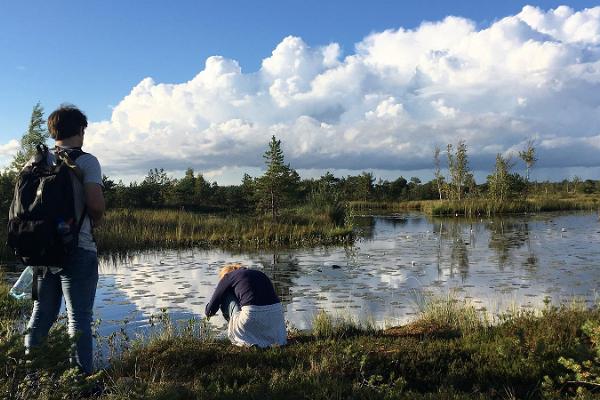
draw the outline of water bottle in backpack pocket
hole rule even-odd
[[[31,298],[34,273],[32,266],[27,266],[21,274],[16,282],[12,287],[9,292],[10,295],[16,299],[20,300],[21,299]]]

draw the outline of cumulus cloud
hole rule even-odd
[[[600,167],[600,7],[576,11],[564,6],[548,11],[526,5],[519,14],[503,18],[480,30],[473,21],[451,16],[440,21],[424,23],[412,30],[401,28],[372,33],[356,45],[353,54],[343,55],[337,43],[313,47],[298,37],[285,37],[254,73],[244,73],[237,61],[218,56],[208,57],[202,70],[188,82],[168,84],[145,78],[114,108],[110,120],[90,124],[86,138],[88,150],[97,154],[110,174],[143,174],[153,166],[175,171],[189,166],[202,171],[219,171],[225,168],[261,167],[264,150],[272,134],[282,140],[287,160],[298,169],[352,169],[415,170],[431,167],[434,146],[466,140],[474,169],[492,169],[496,153],[509,153],[520,149],[529,138],[536,137],[540,152],[540,167]],[[0,156],[8,146],[0,147]]]

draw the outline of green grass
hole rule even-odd
[[[216,398],[223,399],[246,398],[254,399],[271,398],[292,399],[315,398],[378,398],[419,399],[538,398],[575,397],[574,388],[564,388],[559,379],[569,372],[558,362],[560,357],[573,357],[578,360],[590,359],[594,353],[592,346],[580,329],[588,320],[598,320],[598,310],[582,310],[568,307],[548,308],[538,313],[518,313],[504,318],[498,325],[491,325],[478,318],[458,303],[436,300],[434,305],[427,306],[421,317],[411,324],[384,330],[364,329],[357,325],[322,314],[317,315],[314,333],[294,336],[287,347],[264,350],[234,348],[224,342],[198,340],[191,337],[154,340],[128,353],[113,367],[115,381],[136,382],[139,393],[148,398]]]
[[[373,324],[367,323],[367,324],[358,322],[349,316],[343,315],[333,315],[329,314],[324,311],[321,311],[315,315],[312,324],[312,335],[316,338],[346,338],[375,332],[375,328]]]
[[[598,342],[600,311],[576,306],[547,307],[536,312],[516,312],[504,314],[493,321],[476,313],[470,304],[449,298],[423,298],[419,317],[408,325],[376,330],[372,325],[361,326],[350,319],[321,313],[315,317],[313,333],[292,332],[287,346],[263,350],[234,347],[206,331],[199,321],[175,328],[164,313],[155,320],[159,330],[142,341],[130,341],[121,354],[112,359],[111,367],[87,378],[78,375],[64,363],[68,341],[62,328],[55,330],[43,351],[27,358],[22,353],[21,338],[13,332],[1,331],[0,341],[3,372],[0,376],[0,397],[8,399],[75,399],[97,384],[105,385],[106,390],[98,399],[440,399],[514,399],[594,398],[594,386],[577,383],[569,367],[584,365],[584,372],[598,370]],[[0,315],[9,314],[5,319],[15,321],[18,302],[0,302]],[[580,380],[590,375],[579,375]]]

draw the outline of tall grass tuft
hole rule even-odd
[[[419,312],[419,318],[417,322],[453,330],[465,334],[478,330],[488,325],[488,320],[487,315],[478,312],[472,304],[465,300],[458,300],[454,294],[450,293],[446,296],[421,295],[417,297],[417,305]]]
[[[341,315],[333,316],[321,309],[315,316],[312,323],[312,335],[319,339],[342,338],[351,337],[360,334],[374,333],[376,331],[373,325],[368,323],[362,324],[356,321],[349,316],[343,316]]]

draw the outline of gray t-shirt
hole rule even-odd
[[[85,202],[84,185],[90,183],[99,185],[103,188],[101,168],[97,158],[89,153],[86,153],[79,156],[75,161],[82,173],[83,181],[81,182],[77,179],[73,179],[73,188],[75,207],[75,211],[78,218],[82,215]],[[79,234],[79,239],[78,246],[84,249],[96,252],[97,248],[92,233],[92,222],[87,212]],[[56,159],[53,153],[49,153],[48,162],[54,163]],[[67,147],[61,147],[67,149]]]

